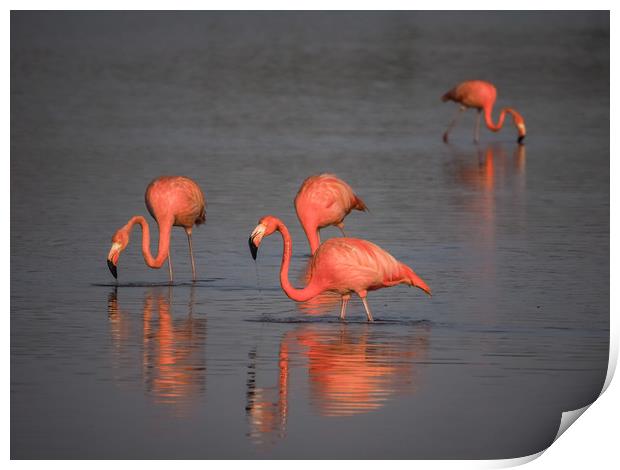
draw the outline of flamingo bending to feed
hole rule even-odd
[[[332,238],[320,245],[313,257],[309,269],[309,281],[306,287],[297,290],[289,282],[288,275],[292,250],[292,241],[288,230],[284,223],[276,217],[269,215],[260,219],[259,223],[250,235],[249,244],[252,257],[256,259],[257,252],[263,238],[267,237],[277,231],[281,233],[284,244],[282,262],[280,272],[280,281],[282,288],[288,297],[296,301],[307,301],[325,291],[334,291],[341,295],[341,306],[340,319],[345,318],[347,304],[353,291],[362,299],[366,312],[368,321],[372,322],[373,318],[366,299],[368,291],[404,284],[419,288],[431,296],[431,290],[423,280],[410,268],[397,260],[387,252],[376,245],[365,240],[353,238]]]
[[[525,122],[522,116],[513,108],[502,108],[497,124],[493,124],[492,111],[497,95],[497,91],[494,85],[488,82],[479,80],[461,82],[442,96],[442,101],[454,101],[460,105],[455,116],[449,125],[443,136],[444,142],[448,142],[448,135],[456,123],[462,112],[469,108],[474,108],[478,111],[474,133],[474,142],[479,142],[480,122],[480,115],[484,110],[484,116],[486,125],[491,131],[496,132],[500,130],[503,126],[506,113],[510,114],[518,131],[518,143],[522,143],[526,135],[526,131]]]
[[[332,225],[337,226],[345,237],[343,219],[354,209],[362,211],[368,210],[365,203],[356,195],[347,183],[331,174],[321,174],[308,177],[302,184],[295,198],[296,213],[310,244],[311,253],[314,254],[320,245],[320,238],[319,229]]]
[[[148,186],[145,193],[145,201],[148,211],[158,224],[159,232],[159,240],[157,257],[153,257],[150,250],[150,232],[148,223],[143,216],[134,216],[112,236],[112,246],[109,252],[107,260],[108,266],[113,276],[117,279],[117,264],[120,253],[126,248],[129,242],[131,230],[136,223],[142,227],[142,250],[145,261],[149,267],[159,269],[168,258],[170,282],[173,278],[170,256],[170,239],[172,227],[177,226],[183,227],[187,235],[192,268],[193,281],[196,280],[195,266],[192,247],[192,226],[203,224],[206,219],[206,202],[200,187],[191,179],[181,176],[162,176],[152,181]]]

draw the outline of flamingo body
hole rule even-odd
[[[450,100],[463,105],[469,108],[482,109],[490,103],[491,107],[496,100],[497,94],[496,87],[491,83],[479,80],[472,80],[460,83],[443,95],[442,100],[446,101]]]
[[[297,289],[291,286],[288,276],[292,251],[292,241],[288,230],[282,221],[273,216],[264,216],[250,236],[249,242],[252,255],[256,259],[257,250],[263,238],[279,231],[283,237],[284,247],[280,275],[281,286],[288,297],[296,301],[307,301],[326,291],[338,292],[342,297],[341,320],[345,317],[347,303],[351,293],[355,293],[362,298],[369,322],[373,320],[366,298],[368,291],[404,284],[419,288],[430,295],[431,291],[427,284],[408,266],[398,261],[386,251],[369,241],[346,237],[327,240],[315,252],[308,271],[308,285],[302,289]]]
[[[406,284],[420,288],[428,293],[431,289],[409,267],[395,259],[392,255],[375,244],[363,239],[351,238],[334,238],[324,242],[315,253],[310,266],[309,274],[311,283],[317,283],[326,291],[335,291],[342,295],[375,290],[400,284]]]
[[[480,113],[484,112],[485,123],[488,129],[494,132],[499,131],[503,126],[506,113],[510,114],[518,131],[518,142],[521,144],[526,135],[526,131],[525,122],[521,114],[512,108],[502,108],[497,124],[493,122],[492,112],[497,96],[497,90],[495,86],[489,82],[478,80],[463,81],[457,85],[442,96],[442,101],[452,101],[460,105],[459,111],[444,134],[444,141],[448,142],[448,135],[452,128],[456,123],[461,111],[470,108],[476,109],[479,114],[477,119],[474,137],[474,141],[478,143],[479,137],[479,117]]]
[[[152,256],[150,248],[150,231],[147,221],[141,216],[134,216],[112,236],[112,246],[108,255],[108,266],[116,279],[117,275],[117,263],[121,252],[127,247],[133,226],[139,224],[142,229],[142,250],[145,261],[149,267],[159,269],[168,258],[170,279],[172,281],[172,268],[170,260],[170,242],[171,230],[173,226],[183,227],[187,235],[192,266],[193,279],[195,280],[195,266],[192,247],[192,232],[193,226],[203,224],[206,219],[206,201],[200,188],[192,179],[182,176],[163,176],[155,179],[147,187],[145,194],[145,203],[149,212],[156,221],[159,228],[159,239],[157,256]]]
[[[338,226],[344,234],[344,218],[354,209],[366,212],[367,207],[361,198],[357,196],[346,182],[331,174],[321,174],[308,177],[302,184],[295,198],[296,213],[310,244],[311,254],[315,253],[320,244],[319,230],[330,225]]]
[[[203,224],[206,219],[206,204],[204,196],[199,186],[189,178],[181,176],[162,176],[152,181],[147,187],[145,194],[145,204],[150,214],[157,222],[172,219],[172,225],[191,230],[193,226]]]

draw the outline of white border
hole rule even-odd
[[[618,358],[618,322],[615,308],[618,304],[618,281],[612,269],[610,278],[611,292],[611,344],[609,371],[605,387],[609,387],[603,394],[581,417],[577,426],[573,426],[556,442],[542,454],[517,459],[494,461],[387,461],[362,461],[358,462],[322,461],[320,466],[336,467],[351,466],[357,469],[374,468],[378,465],[410,470],[413,464],[418,468],[493,468],[520,465],[541,456],[529,464],[530,468],[555,467],[582,469],[585,465],[606,468],[612,462],[617,461],[618,410],[620,389],[617,383],[610,383]],[[40,1],[8,2],[11,9],[82,9],[211,9],[216,10],[243,9],[321,9],[325,10],[344,9],[417,9],[421,10],[474,9],[557,9],[611,9],[612,2],[594,1],[585,2],[565,1],[561,2],[543,1],[486,1],[466,2],[446,1],[439,5],[426,3],[385,0],[381,2],[317,0],[312,2],[256,1],[240,1],[228,3],[208,1],[180,1],[174,2],[150,1],[123,1],[111,0],[107,2],[56,1],[53,5]],[[3,117],[6,153],[3,159],[2,214],[4,220],[10,220],[10,108],[9,104],[10,58],[10,15],[8,10],[4,22],[5,40],[2,49],[3,78],[5,82],[3,99],[6,111]],[[2,434],[6,459],[10,458],[10,354],[5,355],[1,367],[5,378]],[[612,56],[611,73],[611,129],[614,129],[614,111],[618,110],[614,85],[617,81],[617,66],[613,52],[618,50],[614,26],[619,26],[612,10],[610,27]],[[272,470],[277,468],[288,469],[293,465],[302,469],[318,464],[311,461],[252,461],[252,467]],[[203,469],[205,465],[227,468],[247,467],[248,461],[178,461],[173,464]],[[53,468],[81,468],[86,464],[81,461],[48,461],[44,465]],[[10,317],[8,308],[2,316],[5,337],[10,345]],[[40,467],[41,461],[10,461],[12,466],[25,468]],[[10,299],[9,270],[5,267],[2,284],[6,299]],[[617,232],[617,216],[612,209],[610,217],[611,241]],[[618,192],[612,184],[610,190],[611,207],[618,208]],[[618,181],[619,167],[614,158],[610,158],[610,173]],[[618,265],[618,250],[611,244],[611,268]],[[3,247],[10,246],[10,230],[4,229],[1,234]],[[105,461],[89,461],[86,465],[98,468],[110,465]],[[150,467],[163,468],[171,464],[166,461],[148,462]],[[140,462],[125,461],[113,463],[123,467],[136,466]],[[615,155],[617,137],[611,133],[611,155]]]

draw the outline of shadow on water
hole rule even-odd
[[[140,345],[141,366],[144,386],[147,394],[155,403],[174,407],[174,414],[185,415],[188,411],[188,405],[197,397],[204,395],[206,375],[206,356],[205,351],[207,327],[207,319],[203,316],[195,315],[193,311],[195,290],[192,285],[185,313],[178,315],[173,312],[173,287],[163,288],[153,287],[145,291],[141,319],[120,308],[116,287],[108,296],[108,315],[115,359],[119,367],[132,360],[131,350],[136,344]]]
[[[431,328],[428,323],[420,323],[414,328],[409,328],[404,332],[374,330],[370,324],[358,325],[341,324],[338,328],[316,325],[304,325],[287,332],[281,337],[278,354],[278,371],[276,384],[272,386],[259,385],[260,373],[257,349],[252,349],[248,356],[246,406],[246,411],[249,427],[248,437],[257,445],[274,444],[277,440],[285,437],[290,408],[295,405],[289,387],[295,373],[300,373],[308,377],[310,406],[322,417],[344,417],[357,415],[378,410],[396,397],[415,394],[420,384],[416,362],[425,360],[427,353]]]

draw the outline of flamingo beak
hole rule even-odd
[[[517,126],[519,132],[519,136],[517,140],[517,141],[519,144],[523,144],[523,141],[526,136],[526,131],[525,124],[523,123],[518,123]]]
[[[258,251],[258,247],[254,245],[252,236],[251,238],[250,236],[249,240],[249,245],[252,258],[255,260],[256,260]]]
[[[109,259],[108,258],[107,263],[108,267],[110,270],[110,271],[116,280],[117,278],[117,266]]]
[[[116,242],[113,243],[107,258],[107,264],[110,271],[116,280],[117,278],[117,264],[120,253],[121,244]]]
[[[259,247],[267,227],[263,224],[258,224],[251,234],[248,240],[251,254],[253,259],[256,260],[258,251],[258,247]]]

